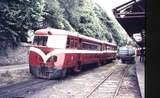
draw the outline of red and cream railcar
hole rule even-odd
[[[109,60],[113,60],[116,59],[117,47],[115,44],[111,43],[109,43],[105,41],[105,43],[104,41],[102,45],[102,49],[101,62],[103,63]]]
[[[48,78],[54,78],[63,77],[66,75],[66,71],[69,69],[73,69],[77,70],[82,66],[93,63],[102,63],[106,61],[107,60],[112,60],[116,58],[116,56],[117,48],[115,44],[113,44],[103,41],[93,38],[82,35],[75,32],[71,32],[63,30],[47,28],[48,29],[41,29],[36,31],[32,45],[29,50],[29,65],[31,74],[32,74],[37,77]]]

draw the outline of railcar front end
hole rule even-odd
[[[38,32],[38,30],[35,34],[33,42],[33,45],[30,47],[29,52],[29,63],[30,73],[33,75],[37,77],[44,78],[49,78],[47,79],[55,78],[64,77],[66,73],[65,67],[64,64],[65,55],[64,50],[66,42],[66,39],[67,37],[63,35],[52,35],[44,34],[48,32]]]

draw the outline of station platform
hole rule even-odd
[[[138,80],[138,83],[139,85],[142,98],[145,98],[144,88],[145,89],[144,87],[145,83],[144,73],[145,75],[144,68],[144,63],[141,63],[139,59],[141,57],[137,57],[136,60],[136,72]]]

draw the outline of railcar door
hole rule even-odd
[[[67,40],[66,49],[67,52],[66,53],[65,59],[66,57],[65,62],[65,63],[68,68],[71,67],[69,68],[74,67],[79,65],[79,52],[78,54],[77,50],[79,46],[79,38],[74,36],[68,36]]]

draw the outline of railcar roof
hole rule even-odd
[[[90,41],[95,41],[101,43],[102,43],[102,41],[94,38],[90,37],[84,35],[78,34],[79,37],[85,39],[92,40]]]
[[[104,44],[112,45],[116,46],[116,44],[115,43],[111,43],[106,41],[103,41]]]
[[[86,39],[98,42],[98,43],[102,43],[111,45],[115,45],[116,47],[116,44],[105,41],[104,41],[90,37],[83,35],[77,33],[79,32],[73,32],[59,29],[50,28],[46,28],[44,29],[40,29],[35,31],[35,35],[68,35],[78,37],[85,39]]]
[[[73,32],[59,29],[47,28],[45,29],[40,29],[35,31],[35,34],[38,35],[69,35],[76,36],[79,34],[77,32]]]

